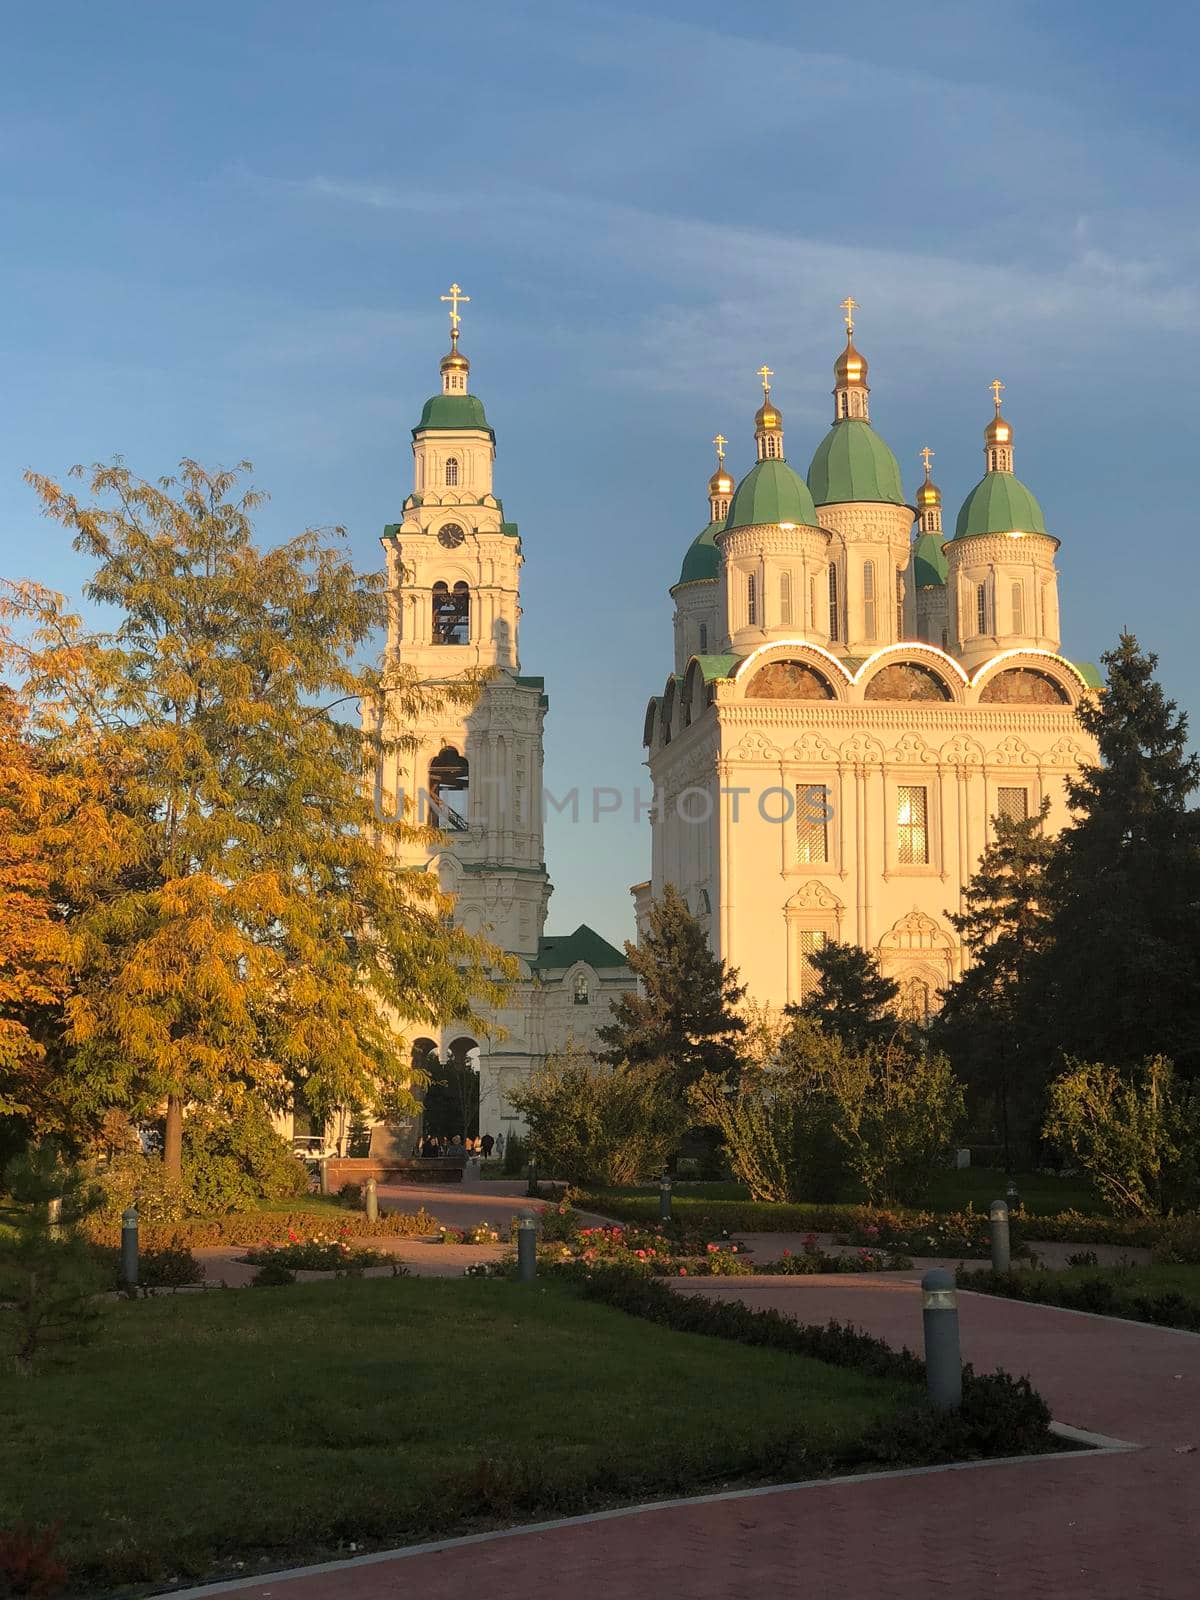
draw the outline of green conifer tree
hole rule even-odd
[[[799,1005],[786,1008],[789,1015],[813,1020],[822,1031],[842,1040],[849,1048],[858,1050],[888,1040],[902,1027],[894,1009],[899,991],[898,984],[881,973],[877,955],[854,944],[828,940],[809,958],[818,978],[814,992]]]
[[[710,951],[706,935],[675,887],[669,883],[649,911],[649,927],[639,945],[624,945],[630,966],[642,985],[639,993],[624,995],[613,1007],[613,1022],[599,1030],[607,1061],[658,1073],[678,1098],[705,1073],[715,1073],[731,1081],[738,1070],[740,1043],[748,1025],[736,1010],[745,993],[735,973]]]

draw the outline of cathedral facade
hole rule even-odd
[[[712,949],[739,971],[752,999],[772,1007],[803,1002],[814,984],[813,953],[829,938],[877,952],[884,973],[898,981],[905,1013],[923,1020],[963,967],[963,951],[949,919],[991,838],[996,816],[1027,817],[1049,800],[1049,828],[1066,821],[1065,780],[1097,751],[1074,717],[1076,704],[1099,687],[1096,670],[1061,655],[1055,539],[1033,494],[1014,475],[1013,431],[993,384],[994,412],[984,432],[985,470],[947,537],[927,449],[924,476],[909,504],[895,456],[870,423],[867,362],[855,346],[850,300],[845,348],[835,364],[834,419],[804,478],[786,461],[783,418],[762,368],[764,400],[754,419],[756,462],[739,483],[726,471],[722,437],[708,492],[709,521],[688,549],[674,587],[674,661],[662,693],[650,700],[643,727],[654,791],[651,878],[632,889],[640,926],[652,899],[672,882],[706,927]]]
[[[414,723],[400,713],[382,731],[401,745],[384,759],[377,776],[376,802],[385,816],[402,803],[412,819],[436,830],[401,847],[404,866],[437,873],[443,890],[455,898],[454,919],[515,956],[520,974],[506,1006],[477,1030],[458,1024],[431,1031],[404,1027],[415,1067],[425,1070],[440,1058],[478,1069],[480,1081],[479,1127],[462,1132],[508,1132],[521,1123],[507,1096],[549,1054],[572,1046],[591,1049],[616,997],[634,984],[624,955],[584,924],[568,936],[547,936],[544,928],[552,887],[546,866],[543,833],[543,724],[549,706],[543,678],[522,674],[519,656],[521,537],[493,489],[496,443],[481,400],[470,389],[470,363],[459,347],[461,291],[454,285],[451,296],[451,349],[440,362],[441,390],[426,401],[412,435],[413,487],[383,535],[390,605],[384,674],[412,673],[441,702]],[[399,1130],[399,1144],[410,1143],[416,1129]],[[453,690],[471,686],[455,705]]]

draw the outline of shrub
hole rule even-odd
[[[1105,1064],[1076,1062],[1050,1086],[1045,1138],[1072,1152],[1112,1209],[1120,1215],[1143,1217],[1157,1216],[1176,1205],[1196,1205],[1200,1154],[1200,1092],[1176,1086],[1172,1063],[1156,1056],[1128,1074]]]
[[[1137,1292],[1138,1269],[1115,1269],[1103,1275],[1073,1278],[1058,1274],[1023,1272],[996,1274],[988,1270],[968,1271],[960,1267],[956,1278],[963,1289],[1024,1301],[1146,1322],[1192,1331],[1200,1331],[1200,1305],[1174,1290]]]
[[[544,1067],[509,1095],[513,1104],[530,1126],[530,1143],[545,1171],[572,1184],[627,1185],[663,1168],[683,1132],[684,1119],[677,1105],[653,1075],[621,1066],[599,1064],[580,1054],[551,1056]]]
[[[33,1600],[49,1600],[65,1587],[68,1575],[67,1568],[57,1555],[59,1525],[38,1529],[19,1524],[5,1530],[0,1530],[0,1596],[29,1597]]]
[[[251,1281],[254,1287],[283,1286],[294,1284],[296,1280],[295,1272],[282,1261],[272,1259],[266,1261],[261,1265]]]
[[[1154,1250],[1154,1260],[1159,1263],[1170,1264],[1200,1265],[1200,1215],[1193,1213],[1168,1219]]]
[[[188,1249],[178,1246],[169,1246],[161,1249],[139,1249],[138,1274],[138,1287],[144,1289],[178,1288],[202,1283],[205,1275],[205,1268]],[[117,1288],[123,1287],[120,1277],[120,1250],[113,1247],[98,1247],[110,1283]]]
[[[174,1247],[189,1249],[225,1245],[258,1245],[270,1242],[287,1243],[291,1236],[309,1237],[330,1226],[328,1214],[301,1211],[286,1213],[253,1212],[208,1218],[191,1218],[180,1222],[140,1228],[140,1242],[144,1250]],[[337,1219],[337,1231],[340,1237],[353,1238],[426,1236],[435,1233],[439,1224],[423,1209],[417,1213],[383,1212],[373,1224],[363,1213],[347,1213]],[[98,1243],[116,1245],[120,1243],[119,1215],[115,1222],[105,1221],[89,1226],[90,1235]]]
[[[503,1161],[503,1173],[507,1176],[518,1176],[523,1174],[528,1164],[528,1152],[526,1140],[519,1134],[509,1134],[506,1140]]]
[[[544,1242],[559,1241],[571,1241],[577,1236],[579,1229],[579,1219],[578,1214],[571,1205],[565,1194],[558,1202],[547,1205],[542,1209],[539,1220],[539,1229],[541,1238]]]
[[[337,1193],[337,1199],[339,1204],[351,1210],[361,1210],[363,1205],[363,1186],[355,1182],[347,1182],[340,1187]]]
[[[281,1245],[270,1244],[249,1250],[240,1260],[251,1265],[281,1264],[292,1271],[332,1271],[341,1274],[350,1272],[359,1273],[365,1267],[383,1264],[389,1259],[385,1254],[368,1248],[354,1249],[345,1239],[333,1239],[326,1235],[319,1234],[308,1239],[296,1237]]]

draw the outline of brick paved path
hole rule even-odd
[[[628,1514],[287,1579],[220,1587],[257,1600],[455,1600],[472,1591],[499,1600],[562,1596],[575,1600],[917,1600],[944,1595],[973,1600],[1191,1600],[1200,1587],[1200,1434],[1200,1337],[972,1295],[960,1300],[964,1356],[982,1370],[1002,1364],[1014,1372],[1029,1371],[1059,1421],[1138,1443],[1137,1450],[813,1486]],[[898,1344],[920,1345],[920,1300],[914,1275],[901,1279],[825,1278],[704,1283],[701,1292],[781,1309],[805,1321],[850,1320]]]

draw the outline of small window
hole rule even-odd
[[[800,929],[798,935],[798,992],[797,1001],[802,1004],[814,994],[819,984],[819,976],[813,963],[813,958],[826,942],[826,936],[822,931],[813,929]]]
[[[792,580],[790,571],[783,571],[780,576],[780,614],[779,619],[781,625],[792,625]]]
[[[837,642],[839,638],[839,599],[837,567],[831,564],[828,571],[829,623],[829,637],[832,642]]]
[[[581,973],[576,976],[574,981],[573,996],[574,1004],[587,1006],[590,1002],[590,989],[587,977]]]
[[[1012,633],[1019,635],[1025,633],[1024,614],[1024,595],[1022,585],[1018,582],[1012,585]]]
[[[747,620],[749,626],[756,626],[758,621],[756,580],[754,575],[749,575],[747,579]]]
[[[895,580],[896,590],[896,637],[899,642],[904,638],[905,631],[904,608],[904,585],[902,575],[897,571]]]
[[[817,623],[816,577],[810,576],[809,580],[808,611],[809,625],[815,629]]]
[[[984,636],[988,631],[988,612],[986,584],[981,583],[976,588],[976,633]]]
[[[1029,809],[1028,788],[1000,786],[997,792],[997,816],[1010,821],[1024,821],[1028,819]]]
[[[706,623],[700,622],[698,632],[698,653],[703,654],[707,653],[708,647],[708,632]]]
[[[701,888],[698,899],[698,914],[704,916],[711,915],[711,901],[709,893],[707,889]]]
[[[804,864],[823,864],[829,861],[829,841],[828,826],[831,810],[828,787],[820,785],[799,785],[796,789],[796,828],[797,862]]]
[[[863,568],[863,593],[864,637],[872,641],[876,635],[875,572],[875,562],[866,561]]]
[[[899,785],[898,790],[897,815],[899,861],[901,865],[928,864],[927,789],[923,786]]]
[[[455,488],[459,483],[459,463],[456,457],[448,457],[445,464],[445,485]]]

